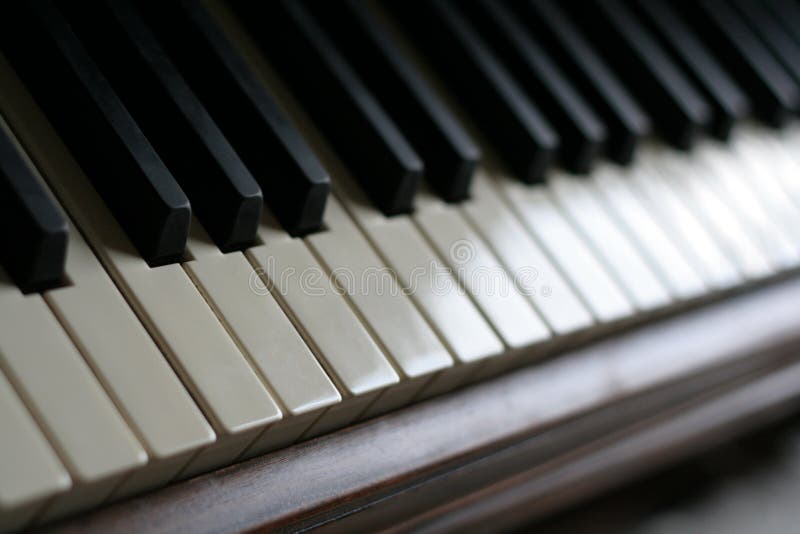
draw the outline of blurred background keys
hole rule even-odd
[[[70,149],[91,181],[146,261],[153,265],[177,261],[182,257],[188,234],[191,212],[189,201],[72,31],[69,25],[54,4],[45,0],[2,7],[7,11],[0,16],[2,50]]]
[[[266,56],[274,62],[300,102],[318,124],[375,204],[387,215],[410,212],[413,207],[414,196],[424,168],[423,162],[383,108],[360,79],[302,2],[289,0],[265,3],[243,1],[235,4],[256,41],[260,44]]]
[[[435,0],[428,2],[410,2],[388,1],[383,4],[401,22],[403,27],[416,42],[455,95],[500,155],[520,179],[526,182],[534,182],[542,180],[559,147],[559,136],[536,107],[529,100],[522,89],[467,20],[457,3],[444,0]]]
[[[650,118],[578,29],[569,19],[558,3],[547,0],[530,0],[518,4],[518,18],[524,23],[566,74],[603,120],[607,128],[606,155],[621,164],[630,163],[640,140],[651,132],[652,124]]]
[[[380,18],[358,0],[346,0],[342,2],[308,2],[307,6],[318,22],[335,42],[340,51],[400,129],[424,162],[426,180],[443,199],[450,202],[462,200],[467,197],[474,172],[480,158],[480,150],[470,136],[447,108]]]
[[[572,172],[584,173],[589,171],[596,157],[600,155],[607,136],[606,127],[562,73],[549,56],[539,45],[511,10],[501,3],[490,0],[479,0],[464,5],[464,9],[469,15],[471,21],[489,44],[493,47],[528,94],[532,102],[536,102],[561,138],[560,163]]]
[[[44,289],[60,282],[63,278],[67,244],[67,221],[62,211],[33,173],[21,153],[21,147],[13,140],[9,131],[0,123],[0,263],[22,291],[27,292]]]
[[[330,189],[329,175],[300,134],[212,17],[202,4],[188,0],[184,2],[142,3],[138,5],[144,18],[174,63],[243,161],[262,189],[265,201],[288,232],[293,235],[302,235],[321,229],[323,212]]]
[[[261,214],[263,200],[260,188],[212,119],[182,77],[138,14],[134,5],[124,0],[98,0],[81,2],[63,2],[60,6],[88,51],[189,198],[194,212],[221,250],[226,251],[249,245],[254,241]]]

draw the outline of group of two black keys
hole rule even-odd
[[[182,254],[192,209],[222,250],[237,249],[253,241],[263,197],[288,232],[298,236],[319,229],[329,184],[325,170],[204,7],[190,1],[135,5],[125,0],[104,0],[80,3],[37,1],[4,18],[3,50],[146,260],[153,264],[176,261]],[[669,142],[686,149],[704,129],[724,139],[756,100],[758,114],[771,124],[781,124],[798,105],[797,90],[780,65],[795,58],[791,40],[779,26],[791,21],[792,7],[774,0],[772,8],[787,11],[783,22],[742,0],[730,4],[703,0],[680,12],[662,0],[644,0],[556,3],[551,0],[454,2],[450,0],[387,1],[382,6],[406,31],[495,150],[523,181],[538,181],[556,156],[571,171],[586,172],[601,152],[621,163],[630,162],[637,142],[654,126]],[[465,199],[480,152],[465,130],[441,102],[384,19],[355,0],[304,2],[288,0],[266,3],[239,1],[231,6],[377,206],[388,215],[409,212],[423,168],[431,187],[448,202]]]

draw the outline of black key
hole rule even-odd
[[[3,5],[4,12],[0,17],[0,41],[3,53],[9,60],[110,209],[146,261],[155,265],[179,260],[184,252],[191,216],[189,201],[75,35],[62,15],[50,1],[38,1]]]
[[[424,169],[423,162],[378,102],[364,85],[302,3],[294,0],[271,2],[255,2],[243,1],[235,4],[254,37],[258,41],[266,55],[274,62],[303,106],[311,115],[376,205],[387,215],[410,212],[413,208],[414,196]]]
[[[524,92],[464,16],[456,2],[435,0],[419,2],[388,1],[385,6],[390,8],[448,84],[451,90],[484,132],[499,154],[524,182],[540,181],[558,149],[559,137],[539,111],[529,100]]]
[[[261,187],[265,201],[287,231],[293,235],[301,235],[320,229],[330,185],[328,174],[308,145],[258,77],[249,67],[208,11],[198,2],[188,0],[173,2],[143,2],[137,4],[146,21],[179,70]]]
[[[781,24],[785,30],[793,40],[796,43],[800,44],[800,5],[794,0],[764,0],[764,4]]]
[[[789,117],[791,112],[797,110],[800,103],[800,90],[778,62],[740,16],[730,5],[717,1],[700,0],[689,5],[678,2],[681,12],[716,55],[718,59],[749,94],[755,112],[767,123],[776,126],[784,124]]]
[[[342,2],[310,2],[306,4],[353,68],[401,130],[424,161],[426,178],[436,192],[447,201],[453,202],[467,198],[472,177],[480,157],[480,150],[469,135],[446,107],[375,14],[357,0],[346,0]]]
[[[657,128],[667,141],[680,148],[689,148],[700,131],[711,121],[711,110],[707,102],[669,57],[649,32],[619,0],[603,0],[586,2],[566,3],[573,18],[592,39],[597,47],[651,115]]]
[[[631,161],[639,140],[651,133],[651,120],[594,49],[564,13],[557,3],[546,0],[531,0],[520,4],[520,19],[540,41],[546,50],[599,114],[608,129],[606,153],[617,162],[625,164]]]
[[[59,283],[64,276],[68,231],[66,218],[61,210],[48,194],[20,152],[20,148],[5,128],[0,127],[0,261],[11,279],[25,292],[41,290]]]
[[[194,211],[205,229],[223,251],[241,248],[254,241],[261,214],[263,200],[260,188],[205,109],[180,75],[135,9],[134,5],[126,0],[88,0],[80,2],[62,2],[61,8],[77,34],[129,111],[190,199]]]
[[[683,21],[668,3],[662,0],[633,0],[632,2],[643,20],[670,51],[684,70],[698,86],[713,108],[713,117],[711,127],[712,133],[722,139],[727,139],[735,122],[745,117],[750,112],[750,102],[746,95]]]
[[[796,84],[800,84],[800,46],[783,27],[764,4],[745,0],[733,0],[733,5],[738,9],[740,14],[747,22],[755,33],[759,36],[778,60]]]
[[[527,91],[532,101],[537,102],[561,138],[560,157],[562,164],[571,171],[581,173],[589,171],[594,160],[601,151],[607,135],[606,127],[583,98],[572,86],[552,60],[528,32],[524,25],[518,21],[514,13],[502,4],[493,0],[477,0],[463,5],[472,22],[489,44],[493,47],[523,88]]]

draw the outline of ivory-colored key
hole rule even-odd
[[[727,256],[704,225],[689,208],[685,199],[680,197],[677,190],[665,182],[661,175],[664,170],[660,170],[661,149],[645,147],[637,165],[638,171],[629,175],[631,184],[639,193],[646,207],[675,241],[709,287],[717,290],[730,288],[740,283],[742,278],[737,267]]]
[[[522,294],[528,296],[554,333],[559,336],[567,335],[590,327],[594,323],[591,314],[559,272],[492,187],[486,170],[479,169],[474,177],[470,198],[462,203],[462,210],[473,226],[490,246],[517,284]]]
[[[596,168],[590,179],[593,186],[603,197],[608,205],[611,214],[634,241],[642,253],[648,257],[650,265],[676,299],[692,299],[707,293],[706,285],[678,247],[657,222],[641,201],[630,182],[630,173],[648,172],[635,166],[629,170],[606,163]]]
[[[40,295],[24,295],[8,281],[4,272],[0,273],[0,367],[43,429],[69,471],[74,488],[49,505],[43,516],[52,520],[68,513],[90,508],[103,502],[127,475],[147,462],[147,455],[93,374]]]
[[[215,434],[167,362],[108,276],[81,235],[70,222],[65,272],[71,284],[47,291],[44,297],[105,387],[148,453],[148,464],[127,479],[114,493],[114,497],[123,497],[166,484],[177,474],[197,451],[215,440]],[[33,172],[38,176],[38,170],[30,163]],[[0,119],[0,127],[8,127]]]
[[[229,464],[243,452],[263,429],[281,418],[280,409],[180,265],[173,264],[152,268],[140,257],[64,145],[55,133],[5,61],[0,61],[1,84],[0,109],[67,212],[90,244],[108,273],[125,295],[140,320],[144,324],[205,414],[217,435],[217,440],[195,456],[179,476],[188,476]]]
[[[668,292],[655,274],[626,236],[621,231],[599,200],[597,193],[576,178],[559,172],[551,174],[549,181],[550,188],[556,201],[585,237],[597,256],[602,260],[638,309],[648,311],[668,305],[671,300]]]
[[[741,175],[752,172],[733,151],[712,141],[706,141],[698,146],[696,150],[697,155],[709,171],[705,176],[721,197],[725,199],[749,230],[755,242],[769,259],[774,268],[778,270],[792,268],[800,263],[800,243],[794,244],[785,232],[782,224],[780,207],[764,201],[763,195],[748,184],[749,179]],[[757,190],[764,190],[760,183]]]
[[[195,219],[187,248],[193,259],[183,265],[252,365],[264,379],[276,400],[280,403],[285,418],[266,429],[244,453],[244,457],[249,458],[292,443],[300,437],[325,409],[341,401],[341,396],[301,337],[268,290],[257,272],[241,252],[222,253]]]
[[[736,263],[741,272],[749,279],[758,279],[766,277],[774,273],[769,259],[755,243],[748,229],[723,200],[709,178],[710,171],[695,161],[690,162],[684,155],[670,150],[665,150],[659,154],[657,169],[661,178],[681,197],[685,199],[692,212],[705,223],[720,245]]]
[[[553,202],[543,186],[531,186],[523,184],[508,175],[497,175],[495,185],[531,233],[543,247],[565,275],[573,284],[599,322],[606,323],[621,320],[634,314],[634,307],[618,285],[576,232]]]
[[[479,234],[468,225],[461,214],[451,206],[446,205],[427,191],[418,193],[417,208],[413,218],[437,251],[439,255],[450,268],[461,285],[473,299],[505,344],[511,349],[518,349],[542,342],[550,337],[549,331],[530,303],[522,295],[511,278]]]
[[[252,265],[262,270],[263,279],[269,283],[272,293],[292,320],[345,397],[341,410],[347,410],[349,419],[342,424],[350,423],[367,408],[360,403],[366,398],[373,400],[386,388],[399,382],[399,376],[331,280],[330,274],[322,268],[302,239],[291,237],[280,227],[270,213],[265,213],[263,222],[259,230],[259,237],[264,244],[247,250],[247,255]],[[318,434],[321,428],[330,429],[323,416],[311,429],[309,436]]]
[[[0,426],[3,430],[0,442],[0,532],[14,531],[26,527],[51,498],[68,490],[71,486],[71,481],[67,471],[59,460],[42,432],[2,372],[0,372]]]

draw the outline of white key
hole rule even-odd
[[[773,172],[771,174],[791,199],[796,206],[800,208],[800,157],[796,153],[800,147],[800,127],[790,126],[782,131],[780,135],[762,132],[755,142],[759,143],[764,153],[763,157],[769,161],[770,168]]]
[[[0,426],[3,436],[0,440],[0,531],[5,532],[20,529],[28,525],[49,499],[68,490],[71,486],[70,477],[34,420],[4,375],[0,371]]]
[[[773,272],[768,259],[750,236],[748,229],[723,200],[709,178],[710,170],[689,159],[684,155],[670,150],[659,153],[659,163],[653,167],[659,171],[660,177],[682,197],[691,206],[691,210],[699,219],[703,220],[720,245],[736,263],[741,272],[749,279],[758,279],[770,276]]]
[[[523,226],[492,187],[484,169],[478,169],[471,190],[471,198],[462,204],[462,211],[492,249],[516,282],[522,294],[528,296],[554,333],[558,335],[567,335],[590,327],[593,323],[592,315]]]
[[[0,358],[0,367],[45,431],[69,471],[75,486],[73,490],[48,507],[45,516],[50,519],[100,504],[126,475],[147,463],[147,455],[79,353],[39,294],[23,296],[0,271]]]
[[[634,166],[630,170],[610,165],[602,165],[597,168],[590,179],[609,205],[611,214],[628,233],[636,243],[641,251],[649,258],[651,266],[665,284],[673,296],[680,299],[693,299],[705,293],[707,289],[705,284],[693,266],[685,258],[683,253],[662,228],[645,206],[630,182],[630,174],[647,171]]]
[[[443,345],[403,291],[393,271],[388,269],[335,198],[330,198],[326,207],[325,223],[328,231],[310,235],[306,240],[357,311],[362,321],[394,363],[404,382],[415,382],[386,392],[370,409],[370,415],[394,408],[408,402],[428,382],[432,374],[452,366],[453,360]]]
[[[800,254],[780,225],[775,223],[780,217],[780,208],[772,204],[764,204],[760,194],[755,191],[740,174],[752,172],[727,146],[723,148],[711,141],[707,141],[698,145],[696,153],[710,171],[706,176],[709,181],[715,184],[715,191],[719,192],[720,196],[726,199],[730,206],[747,226],[754,240],[764,252],[776,269],[787,269],[800,264]],[[769,207],[769,213],[764,207]]]
[[[281,419],[281,411],[181,266],[173,264],[151,269],[136,251],[68,151],[6,63],[0,61],[1,84],[0,108],[74,223],[80,229],[105,268],[122,291],[212,425],[218,437],[217,441],[198,454],[180,476],[188,476],[233,462],[266,426]]]
[[[466,222],[459,212],[423,191],[418,195],[417,208],[413,218],[434,246],[440,256],[449,266],[461,285],[473,299],[504,342],[511,350],[541,342],[549,338],[549,331],[529,302],[521,295],[512,279],[480,236]]]
[[[686,198],[682,198],[676,189],[665,182],[661,175],[663,171],[658,170],[659,165],[660,151],[653,149],[642,154],[638,166],[640,170],[630,175],[631,184],[637,189],[650,212],[660,221],[662,228],[669,232],[688,259],[698,271],[706,284],[713,289],[726,289],[739,284],[742,279],[736,266],[727,256],[704,225],[690,209]]]
[[[531,186],[525,185],[508,176],[502,175],[496,180],[499,190],[526,226],[576,288],[599,322],[611,322],[623,319],[634,313],[634,308],[615,281],[609,276],[604,267],[581,239],[550,198],[542,186]]]
[[[339,402],[341,396],[327,375],[245,256],[240,252],[222,253],[211,240],[197,221],[193,221],[192,232],[186,250],[195,258],[184,266],[251,364],[265,380],[274,398],[280,402],[285,418],[265,430],[246,451],[245,457],[252,457],[295,442],[326,408]]]
[[[382,390],[399,382],[399,376],[352,310],[345,299],[334,286],[329,274],[319,264],[302,240],[290,237],[278,224],[270,214],[266,213],[258,234],[264,244],[247,250],[247,255],[252,265],[261,269],[274,295],[305,339],[345,397],[343,404],[366,408],[352,402],[352,398],[360,398],[379,394]],[[354,407],[349,415],[351,421],[361,414]]]
[[[71,285],[47,291],[43,296],[82,351],[84,356],[144,446],[149,456],[148,465],[127,479],[115,492],[115,497],[127,495],[166,484],[180,471],[196,451],[214,441],[215,434],[144,328],[111,281],[81,235],[70,222],[65,273]],[[38,170],[29,162],[32,171],[38,175]],[[0,120],[0,127],[6,128],[5,122]]]
[[[617,279],[636,307],[642,310],[651,310],[666,306],[671,300],[668,292],[626,236],[622,233],[599,200],[596,193],[577,179],[561,173],[553,173],[549,179],[550,188],[556,200],[586,238],[596,255],[604,261],[610,272],[614,273]]]

